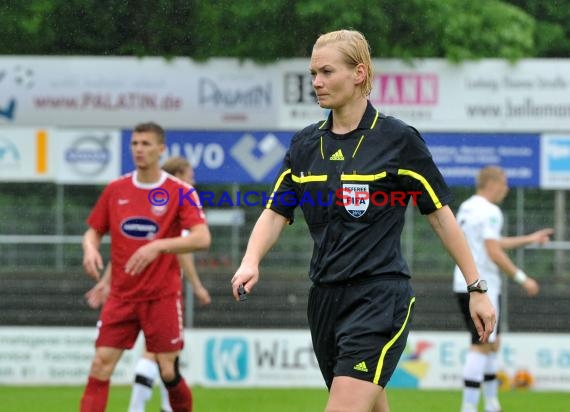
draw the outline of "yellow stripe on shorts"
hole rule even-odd
[[[377,385],[380,380],[380,378],[384,360],[387,352],[399,338],[406,327],[410,316],[412,307],[415,302],[415,297],[412,297],[409,304],[408,309],[405,320],[402,326],[396,334],[383,348],[379,359],[374,378],[373,383]]]

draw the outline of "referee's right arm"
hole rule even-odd
[[[240,266],[233,277],[231,282],[234,297],[239,301],[238,288],[243,285],[246,293],[250,293],[252,289],[259,279],[259,268],[260,262],[277,241],[283,229],[288,223],[287,218],[270,209],[265,209],[261,214],[256,223],[249,238],[248,245]]]

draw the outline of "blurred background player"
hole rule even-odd
[[[145,349],[135,368],[135,378],[128,412],[144,412],[146,404],[152,396],[152,386],[159,376],[159,370],[155,354]],[[191,285],[192,291],[196,297],[200,306],[211,304],[211,298],[209,292],[203,285],[198,274],[194,261],[194,255],[190,253],[176,255],[183,273]],[[193,186],[195,185],[194,172],[188,160],[178,155],[167,159],[161,169],[172,175]],[[104,275],[98,283],[84,295],[90,307],[95,309],[100,307],[105,301],[109,291],[111,271],[111,264],[108,264]],[[158,379],[161,399],[161,412],[172,412],[168,397],[168,393],[163,381]]]
[[[534,243],[543,244],[549,241],[553,229],[543,229],[528,235],[512,237],[500,237],[503,224],[503,214],[498,206],[508,194],[507,176],[501,168],[493,166],[482,168],[476,179],[476,193],[461,204],[457,215],[457,219],[464,232],[473,254],[479,273],[487,282],[489,296],[495,308],[498,318],[500,310],[501,279],[499,271],[503,272],[523,287],[529,296],[538,294],[539,286],[535,280],[516,267],[505,251]],[[476,412],[482,387],[484,395],[486,412],[500,412],[501,408],[498,399],[498,381],[496,377],[498,366],[497,354],[499,347],[499,320],[487,343],[481,343],[469,314],[469,294],[466,290],[465,282],[460,269],[455,266],[453,288],[456,295],[468,329],[470,331],[472,344],[466,357],[463,374],[464,382],[462,412]]]
[[[111,275],[109,293],[99,317],[95,353],[89,373],[88,381],[81,400],[81,412],[102,412],[106,409],[111,376],[124,350],[132,348],[140,331],[144,333],[146,348],[156,354],[161,377],[167,389],[173,412],[187,412],[192,410],[192,394],[179,370],[179,352],[183,348],[182,297],[180,270],[175,254],[191,252],[208,248],[212,239],[197,195],[193,192],[194,204],[174,202],[158,205],[151,203],[151,190],[166,192],[172,200],[192,187],[160,169],[159,160],[165,149],[165,134],[163,128],[153,122],[136,125],[131,136],[130,147],[136,170],[111,182],[103,191],[87,220],[89,227],[83,238],[83,266],[89,275],[98,280],[104,265],[99,249],[104,233],[111,233]],[[185,228],[188,232],[185,237],[180,235]]]

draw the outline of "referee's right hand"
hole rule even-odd
[[[259,265],[249,264],[243,261],[242,263],[232,278],[231,282],[232,286],[232,293],[237,302],[240,300],[238,290],[241,285],[243,285],[244,289],[247,294],[251,293],[253,288],[259,279]]]

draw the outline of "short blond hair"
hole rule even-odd
[[[175,156],[167,159],[162,166],[163,170],[172,175],[177,175],[183,173],[187,169],[192,167],[189,162],[186,158],[179,156]]]
[[[344,57],[344,60],[347,65],[355,67],[359,64],[363,64],[366,69],[366,78],[361,86],[361,90],[364,97],[368,97],[372,91],[373,69],[369,43],[361,32],[354,30],[343,29],[343,30],[334,31],[320,35],[314,44],[313,49],[319,48],[326,45],[335,44]]]
[[[505,172],[501,167],[497,166],[487,166],[480,170],[476,178],[476,187],[478,190],[483,189],[492,181],[497,181],[502,180],[505,176]]]

